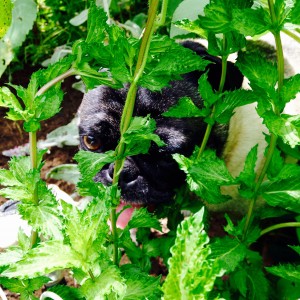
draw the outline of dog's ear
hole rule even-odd
[[[183,46],[192,50],[196,53],[203,58],[212,62],[213,63],[209,64],[204,72],[208,71],[208,79],[214,90],[218,91],[221,77],[222,67],[222,62],[220,58],[213,56],[208,53],[206,48],[197,42],[188,40],[181,43]],[[242,74],[238,68],[232,62],[228,61],[227,64],[226,82],[225,80],[224,90],[234,90],[239,88],[242,86],[243,78],[244,78]],[[201,76],[203,72],[194,71],[186,75],[186,78],[190,81],[194,81]]]

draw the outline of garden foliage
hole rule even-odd
[[[21,294],[21,299],[37,299],[33,292],[49,281],[47,274],[56,270],[69,269],[79,285],[78,289],[55,285],[50,290],[65,299],[296,299],[300,296],[300,270],[297,262],[265,267],[263,257],[253,246],[261,236],[270,231],[286,227],[299,227],[300,199],[300,165],[286,163],[282,157],[283,151],[299,159],[300,131],[300,116],[282,114],[285,105],[293,99],[300,90],[300,74],[284,79],[284,60],[280,39],[280,31],[300,30],[300,0],[284,1],[216,0],[204,1],[188,0],[166,1],[150,0],[147,19],[144,1],[137,1],[140,8],[130,12],[133,1],[110,1],[90,1],[72,22],[82,30],[79,36],[72,31],[73,36],[64,43],[70,47],[62,59],[34,73],[27,88],[13,85],[0,88],[0,106],[8,108],[7,119],[23,121],[23,127],[30,137],[30,156],[12,158],[7,169],[0,170],[1,195],[9,199],[19,200],[18,213],[33,227],[30,238],[20,231],[18,244],[7,249],[0,256],[0,285]],[[119,203],[118,177],[126,157],[148,152],[151,143],[163,146],[163,141],[155,133],[156,123],[151,117],[131,117],[138,85],[158,92],[173,80],[180,80],[182,74],[197,70],[204,70],[209,63],[188,49],[184,48],[169,37],[170,27],[172,36],[200,37],[208,40],[208,53],[222,57],[222,74],[219,89],[215,91],[208,82],[206,72],[199,80],[199,92],[204,100],[204,108],[198,109],[189,98],[183,98],[164,115],[168,117],[203,117],[207,125],[206,136],[190,158],[179,154],[172,155],[186,175],[188,189],[208,204],[221,205],[230,199],[220,191],[220,186],[239,186],[239,194],[249,207],[247,214],[236,219],[226,215],[225,236],[209,237],[210,224],[208,214],[201,201],[189,199],[187,189],[179,190],[174,204],[150,214],[145,208],[135,211],[129,223],[123,230],[116,228],[116,208]],[[41,129],[41,122],[50,118],[59,112],[63,96],[61,80],[74,75],[80,76],[88,90],[102,84],[115,88],[130,84],[120,128],[121,138],[116,149],[101,153],[78,152],[76,158],[81,175],[77,188],[84,196],[88,195],[93,199],[82,209],[56,199],[40,176],[44,151],[37,151],[36,132]],[[245,161],[243,170],[236,178],[227,169],[224,161],[205,145],[214,124],[228,124],[235,108],[257,101],[257,112],[269,130],[263,168],[256,173],[257,147],[252,148]],[[1,0],[0,35],[0,75],[16,54],[16,49],[21,46],[36,17],[37,6],[29,0]],[[223,91],[228,56],[239,51],[236,65],[250,81],[251,90]],[[248,52],[246,37],[254,37],[270,31],[276,40],[277,61],[266,60],[260,52]],[[94,176],[105,164],[115,162],[114,184],[107,187],[93,181]],[[168,270],[167,276],[150,276],[151,262],[158,256]],[[295,221],[280,223],[262,230],[261,221],[287,215]],[[169,232],[153,238],[152,230],[162,231],[160,220],[167,216]],[[134,23],[142,30],[147,22],[142,39],[138,38],[132,28]],[[254,210],[256,200],[261,197],[267,202],[260,209]],[[130,262],[120,266],[120,259],[125,252]],[[59,1],[45,1],[54,12]],[[197,17],[186,18],[192,8],[196,7]],[[289,245],[291,250],[299,255],[299,245]],[[183,209],[192,212],[186,219],[181,213]],[[136,242],[131,237],[132,229],[136,230]],[[26,18],[18,16],[26,10]],[[173,13],[177,21],[171,25]],[[120,24],[113,21],[119,17]]]

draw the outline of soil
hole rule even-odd
[[[54,117],[42,123],[42,128],[38,133],[38,139],[44,139],[48,133],[61,126],[68,124],[75,116],[82,99],[82,93],[72,88],[72,84],[75,82],[75,78],[68,78],[63,82],[62,86],[64,93],[65,93],[61,111]],[[2,155],[2,151],[11,149],[28,143],[28,135],[22,128],[22,122],[15,122],[5,118],[6,113],[6,109],[0,107],[0,168],[7,168],[9,157]],[[73,158],[79,147],[64,146],[64,148],[52,147],[44,157],[45,163],[43,167],[41,175],[44,180],[45,178],[45,174],[53,167],[62,164],[74,162]],[[14,73],[11,80],[12,83],[26,87],[29,81],[30,74],[36,70],[30,67],[29,67],[20,72]],[[52,179],[47,180],[47,182],[57,184],[61,189],[70,194],[75,191],[75,186],[69,183]],[[6,291],[5,291],[8,300],[12,300],[19,299],[19,295]],[[64,279],[68,285],[74,285],[74,283],[67,274]],[[1,86],[8,82],[7,78],[1,78],[0,85]],[[6,199],[0,196],[0,205],[4,203]]]

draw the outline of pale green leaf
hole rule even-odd
[[[223,273],[221,266],[215,261],[208,258],[211,253],[211,249],[209,245],[209,238],[204,229],[203,219],[204,209],[201,209],[199,212],[183,221],[178,228],[177,231],[175,243],[171,250],[172,256],[169,260],[169,273],[162,288],[164,293],[163,299],[170,299],[175,300],[180,299],[184,299],[188,300],[193,299],[207,299],[209,293],[213,288],[214,283],[217,276],[221,276]]]
[[[60,269],[73,268],[71,267],[82,268],[83,263],[79,256],[67,245],[63,245],[61,241],[46,241],[41,244],[37,247],[32,249],[19,261],[15,264],[10,265],[2,274],[3,276],[11,278],[28,279],[43,275]]]

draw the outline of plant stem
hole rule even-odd
[[[38,90],[38,91],[35,96],[36,97],[40,96],[57,83],[71,76],[76,74],[75,70],[71,68],[72,69],[70,69],[64,73],[58,76],[50,81]]]
[[[161,14],[160,12],[159,18],[159,22],[157,23],[157,27],[163,26],[165,22],[166,18],[167,11],[168,5],[168,1],[170,0],[163,0],[162,3]]]
[[[220,81],[218,91],[218,93],[222,93],[225,83],[226,79],[227,67],[227,61],[228,57],[229,56],[225,55],[223,56],[222,57],[222,68]],[[214,124],[208,124],[200,147],[199,151],[197,155],[197,160],[200,159],[200,158],[203,153],[205,149],[210,135]],[[212,111],[210,117],[211,120],[214,120],[215,110],[215,106],[213,106]],[[225,49],[227,41],[226,40],[225,36],[223,34],[223,49]]]
[[[300,43],[300,36],[299,36],[295,34],[289,30],[285,30],[287,29],[283,30],[284,33],[292,38],[299,43]]]
[[[95,277],[92,271],[90,269],[88,272],[92,280],[95,281]]]
[[[33,169],[37,169],[37,156],[38,158],[37,151],[38,153],[37,146],[37,131],[33,132],[29,132],[30,155],[31,161],[31,168]],[[71,69],[53,79],[43,86],[38,90],[35,96],[36,97],[40,96],[53,86],[64,79],[70,76],[75,74],[73,69]],[[36,207],[39,203],[38,194],[38,189],[37,184],[34,188],[33,195],[33,202]],[[30,237],[31,243],[31,248],[35,245],[38,237],[38,233],[37,232],[33,230],[31,233],[31,239]]]
[[[300,222],[285,222],[287,223],[282,223],[270,226],[265,229],[261,231],[260,236],[261,236],[274,230],[281,229],[281,228],[296,227],[300,227]]]
[[[250,225],[256,201],[258,197],[258,192],[267,172],[270,163],[276,146],[277,138],[272,132],[270,138],[270,142],[265,161],[262,169],[258,177],[254,190],[254,194],[250,202],[247,214],[246,219],[245,225],[243,229],[243,240],[246,236],[247,232]],[[271,32],[274,36],[275,40],[277,56],[278,87],[277,92],[280,95],[281,90],[283,86],[284,74],[284,58],[281,39],[280,36],[280,32]],[[269,8],[272,22],[275,23],[277,19],[275,12],[273,0],[268,0]],[[274,101],[273,102],[273,110],[276,115],[279,115],[280,113]]]
[[[145,31],[142,38],[141,45],[135,70],[133,80],[128,91],[122,115],[120,125],[121,141],[117,147],[116,154],[119,159],[116,160],[114,169],[113,180],[113,185],[118,183],[120,174],[122,170],[125,159],[123,157],[126,149],[126,145],[122,141],[122,136],[126,131],[130,124],[135,104],[137,90],[138,86],[137,85],[140,78],[141,77],[145,67],[153,33],[155,28],[154,24],[155,24],[156,15],[159,1],[157,0],[152,0],[149,9],[148,15],[148,19],[146,24]],[[113,254],[113,258],[114,264],[118,265],[118,236],[116,223],[117,219],[116,214],[116,209],[114,206],[111,211],[110,217],[114,247]],[[116,195],[113,195],[114,203],[120,202]]]

